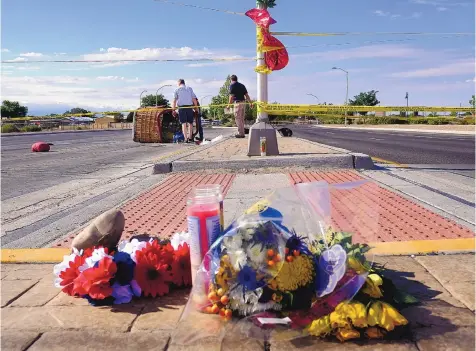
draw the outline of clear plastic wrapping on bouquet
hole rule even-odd
[[[378,200],[368,201],[362,194],[369,191],[379,191],[371,183],[362,181],[332,185],[324,182],[307,183],[280,189],[254,204],[230,225],[211,247],[198,270],[192,292],[179,324],[174,342],[185,345],[203,344],[210,340],[230,338],[247,340],[252,339],[266,340],[275,332],[282,338],[293,338],[297,335],[301,336],[312,322],[330,313],[342,302],[352,300],[365,283],[373,261],[365,244],[375,242],[378,234]]]

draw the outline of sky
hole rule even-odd
[[[252,21],[244,16],[181,6],[154,0],[2,0],[1,5],[1,56],[3,61],[1,73],[1,98],[18,101],[28,106],[30,115],[61,113],[73,107],[81,107],[93,111],[99,111],[138,108],[140,93],[144,90],[153,95],[163,85],[174,85],[161,90],[167,99],[172,99],[177,79],[182,78],[192,87],[204,105],[218,92],[228,74],[236,74],[247,87],[252,98],[256,97],[255,61],[211,62],[104,63],[34,63],[37,60],[193,59],[214,58],[255,58],[256,31]],[[343,104],[345,100],[346,82],[344,73],[330,69],[335,66],[349,71],[349,97],[363,91],[377,90],[381,105],[406,105],[405,94],[409,92],[409,104],[421,106],[466,106],[475,90],[475,37],[456,35],[423,35],[419,36],[378,34],[383,32],[474,33],[474,1],[468,0],[298,0],[277,0],[277,6],[269,11],[277,23],[271,27],[271,31],[316,32],[354,32],[375,34],[318,37],[284,36],[278,37],[288,49],[290,59],[288,67],[269,75],[269,101],[293,104],[309,104],[320,102]],[[254,1],[208,0],[179,0],[194,5],[244,13],[255,6]]]

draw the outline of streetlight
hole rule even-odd
[[[309,93],[305,95],[307,95],[312,96],[318,100],[319,103],[319,99],[316,95]]]
[[[348,103],[348,99],[349,83],[349,76],[348,71],[345,70],[341,68],[337,67],[332,67],[333,70],[340,70],[346,73],[346,97],[345,104],[347,107]],[[345,125],[347,125],[347,110],[346,108],[345,115]]]
[[[202,97],[200,101],[200,105],[203,106],[203,100],[208,97],[211,97],[213,95],[207,95],[203,97]]]
[[[148,91],[146,90],[145,90],[141,92],[140,97],[140,109],[142,106],[142,94]]]
[[[156,105],[154,106],[158,107],[158,94],[159,90],[160,90],[165,87],[170,87],[173,85],[165,85],[161,86],[161,87],[157,89],[156,94]]]

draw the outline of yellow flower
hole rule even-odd
[[[337,331],[336,336],[339,341],[343,342],[350,339],[359,338],[360,336],[360,332],[352,328],[342,328]]]
[[[348,266],[358,274],[362,274],[368,272],[368,271],[361,262],[361,261],[352,256],[348,257]]]
[[[299,288],[307,285],[313,280],[314,276],[314,266],[311,257],[306,255],[301,255],[294,258],[292,262],[284,262],[281,267],[275,279],[277,284],[277,289],[283,291],[293,291]]]
[[[383,281],[381,277],[376,274],[371,274],[367,276],[366,282],[364,288],[363,287],[362,292],[374,298],[379,298],[383,297],[383,295],[381,291],[380,286],[383,285]]]
[[[379,326],[389,331],[394,330],[395,326],[406,325],[408,322],[405,317],[400,314],[394,307],[388,304],[383,302],[377,301],[372,304],[368,312],[368,322],[369,326]]]
[[[308,331],[311,335],[319,337],[328,335],[332,330],[330,323],[330,317],[331,316],[327,315],[325,316],[313,321],[308,329]]]
[[[362,328],[367,327],[367,314],[365,305],[359,302],[342,302],[336,307],[335,312],[344,316],[346,320],[350,320],[355,327]]]
[[[382,330],[377,327],[371,327],[366,329],[365,334],[368,338],[373,339],[379,339],[384,337],[384,332],[383,334]]]
[[[337,309],[334,311],[329,315],[330,319],[330,323],[332,328],[350,328],[350,324],[346,316],[343,311],[339,312],[338,313]]]

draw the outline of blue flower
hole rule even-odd
[[[255,234],[253,238],[254,244],[261,244],[262,249],[266,248],[271,247],[275,247],[278,240],[278,236],[280,233],[276,227],[273,222],[269,221],[258,227]]]
[[[307,255],[311,255],[311,254],[307,246],[304,242],[303,238],[298,236],[294,231],[293,233],[286,243],[286,247],[288,248],[290,253],[293,253],[295,249],[296,250],[303,254]]]
[[[243,289],[243,293],[247,291],[253,291],[265,285],[264,281],[259,281],[257,280],[256,271],[250,267],[251,266],[246,265],[238,272],[237,277],[238,286]]]
[[[113,289],[112,296],[114,299],[114,304],[123,304],[128,303],[132,300],[133,294],[133,292],[130,285],[121,285],[116,282],[112,287]]]
[[[115,275],[115,281],[121,285],[129,285],[134,276],[135,263],[129,254],[125,252],[118,252],[114,255],[113,259],[117,266],[117,271]]]
[[[131,280],[130,285],[131,288],[134,295],[134,296],[139,297],[140,297],[142,292],[141,288],[138,284],[136,280]]]

